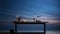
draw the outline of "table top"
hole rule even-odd
[[[20,22],[14,21],[11,23],[20,24],[45,24],[49,22]]]

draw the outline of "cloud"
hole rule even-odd
[[[60,17],[58,16],[56,16],[44,13],[45,14],[43,14],[38,17],[35,15],[34,17],[39,20],[60,20]]]
[[[35,16],[36,19],[41,21],[45,21],[44,22],[46,21],[50,23],[47,24],[53,24],[60,23],[60,18],[59,20],[60,17],[47,14],[45,14],[38,17],[38,18]]]
[[[41,21],[45,21],[43,22],[47,21],[49,25],[50,24],[55,24],[60,23],[60,20],[39,20]]]
[[[55,24],[60,23],[60,20],[56,18],[58,17],[56,16],[48,15],[44,14],[46,15],[40,16],[37,18],[37,16],[33,16],[34,18],[43,22],[48,22],[48,24]],[[24,16],[32,19],[30,20],[28,19],[27,21],[33,21],[32,18],[32,16]]]
[[[4,21],[0,21],[0,25],[6,26],[8,23],[8,21],[4,20],[6,21],[2,20]]]
[[[52,20],[57,18],[53,16],[52,16],[42,16],[41,15],[40,20]],[[39,18],[38,17],[38,19],[39,19]]]

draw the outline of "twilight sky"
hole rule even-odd
[[[56,28],[55,26],[56,24],[55,23],[60,24],[60,1],[59,0],[0,0],[0,30],[5,30],[7,28],[8,29],[11,28],[12,25],[11,25],[11,21],[13,21],[18,13],[21,17],[35,17],[36,19],[41,20],[41,21],[48,21],[50,24],[54,24],[54,26],[52,26],[52,28],[50,28],[51,29],[53,30],[54,27]],[[47,29],[49,30],[49,28],[48,27],[51,27],[51,25],[47,26]],[[36,16],[40,16],[39,18],[36,18]],[[59,25],[57,25],[59,27]],[[5,28],[5,27],[7,27]],[[9,24],[10,24],[10,25]],[[11,26],[10,25],[11,25]],[[9,27],[10,26],[10,27]],[[27,26],[28,27],[28,26]],[[5,28],[5,29],[4,29]]]

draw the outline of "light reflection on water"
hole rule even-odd
[[[46,34],[60,34],[60,31],[46,31]]]
[[[46,31],[46,34],[60,34],[60,31]],[[20,32],[45,32],[43,31],[17,31]]]
[[[46,34],[60,34],[60,31],[46,31]],[[44,32],[42,31],[16,31],[19,32]],[[10,32],[8,31],[0,31],[1,32]]]

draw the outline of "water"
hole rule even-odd
[[[46,34],[60,34],[60,31],[46,31]],[[20,32],[44,32],[42,31],[17,31]],[[0,31],[0,33],[3,32],[4,32],[4,34],[6,33],[5,32],[9,33],[9,31]]]

